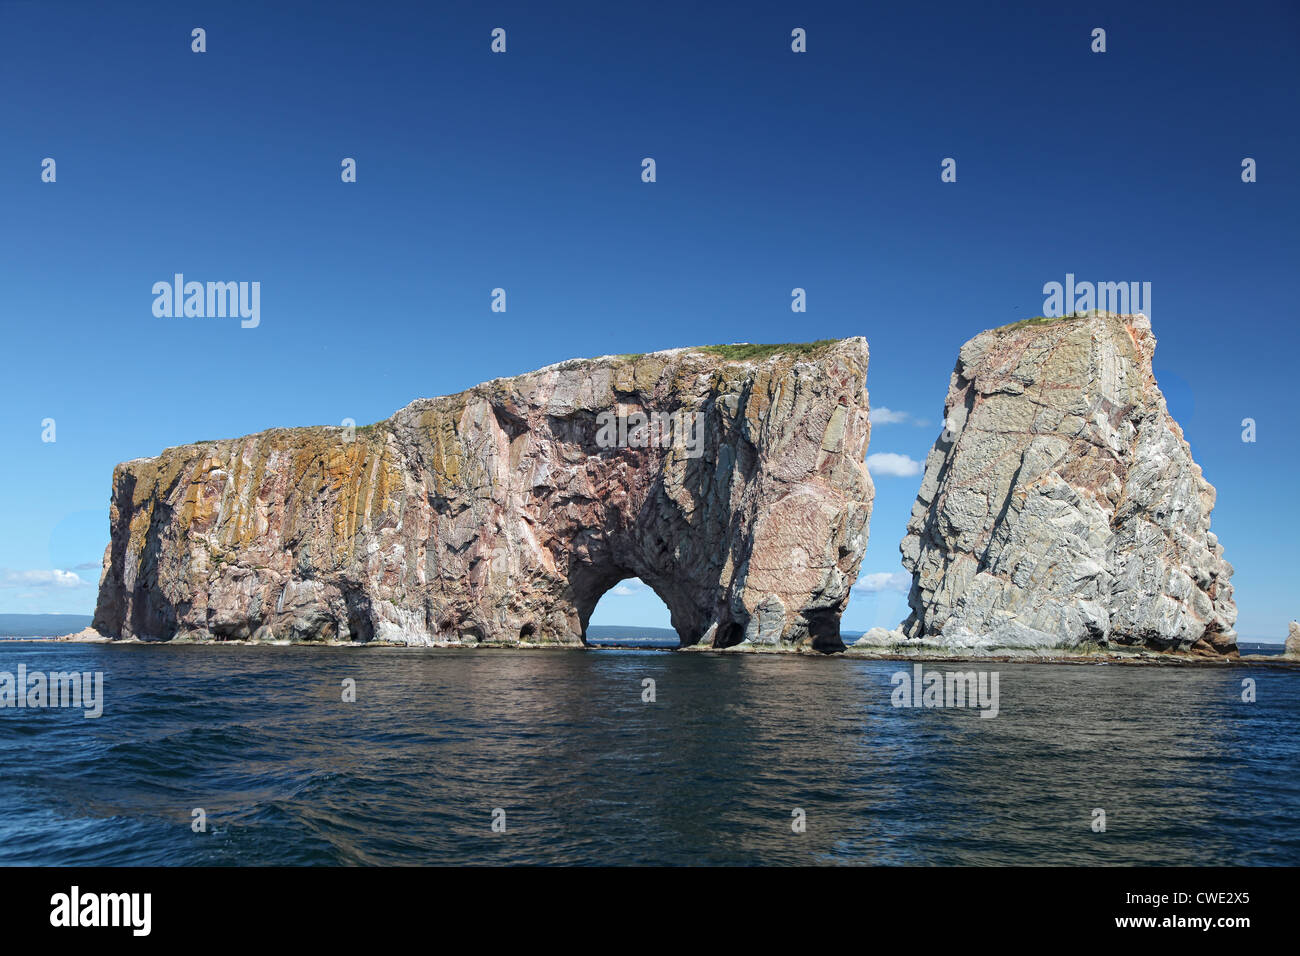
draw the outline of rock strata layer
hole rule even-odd
[[[1002,648],[1134,647],[1236,656],[1231,569],[1209,524],[1216,490],[1204,480],[1178,424],[1171,418],[1151,370],[1155,341],[1145,316],[1099,313],[1056,320],[1037,319],[982,333],[962,346],[945,401],[945,428],[929,454],[922,483],[901,548],[904,567],[912,573],[911,612],[898,639],[980,652]]]
[[[864,552],[873,491],[863,460],[869,436],[866,341],[855,338],[800,346],[728,346],[571,361],[446,397],[416,401],[385,421],[367,427],[275,429],[245,438],[189,444],[119,465],[113,475],[110,543],[106,551],[94,627],[112,638],[391,641],[410,643],[580,644],[598,599],[623,579],[637,576],[665,601],[682,643],[728,647],[745,641],[788,648],[839,649],[839,621]]]

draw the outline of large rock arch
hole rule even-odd
[[[869,436],[866,341],[855,338],[796,346],[727,346],[571,361],[441,398],[416,401],[384,422],[359,429],[290,429],[169,449],[157,458],[129,461],[115,469],[111,527],[94,627],[113,637],[229,639],[381,639],[417,643],[581,643],[595,602],[620,579],[637,575],[665,601],[683,644],[840,647],[838,625],[866,545],[873,488],[863,462]]]

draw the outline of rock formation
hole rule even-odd
[[[683,644],[840,648],[839,621],[865,549],[873,488],[862,461],[869,437],[866,340],[855,338],[796,346],[726,346],[570,361],[440,398],[416,401],[385,421],[366,427],[277,429],[243,438],[186,445],[117,466],[113,479],[110,543],[106,551],[94,628],[114,638],[398,641],[412,643],[580,644],[598,598],[621,580],[636,575],[665,601]]]
[[[1230,564],[1209,525],[1216,492],[1204,479],[1152,376],[1155,340],[1145,316],[1095,313],[1080,317],[1030,320],[979,334],[963,346],[948,388],[944,431],[931,450],[902,549],[904,567],[914,575],[909,600],[912,612],[901,628],[906,639],[962,649],[1135,646],[1217,655],[1236,655]]]
[[[1291,658],[1300,658],[1300,622],[1293,621],[1289,623],[1288,634],[1284,646],[1284,655]]]

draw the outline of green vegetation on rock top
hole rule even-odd
[[[993,331],[1000,332],[1025,327],[1051,324],[1071,319],[1085,318],[1088,314],[1080,313],[1072,313],[1069,315],[1053,317],[1041,316],[1030,317],[995,328]]]
[[[839,341],[835,339],[825,339],[812,342],[771,344],[740,344],[701,346],[691,350],[716,355],[727,360],[740,361],[765,358],[779,353],[790,354],[798,356],[814,354]]]
[[[824,339],[811,342],[766,344],[736,343],[687,347],[664,351],[701,352],[719,357],[726,361],[742,361],[767,358],[774,355],[783,354],[797,357],[814,355],[838,343],[842,339]],[[556,368],[570,368],[608,362],[611,358],[618,362],[635,362],[657,353],[646,353],[623,353],[592,358],[576,358],[557,363]]]

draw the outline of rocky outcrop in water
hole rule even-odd
[[[1300,622],[1292,621],[1289,625],[1287,637],[1284,644],[1284,655],[1293,658],[1300,658]]]
[[[865,548],[873,488],[862,461],[869,438],[866,341],[856,338],[801,346],[730,346],[572,361],[513,378],[496,380],[452,396],[416,401],[385,421],[367,427],[278,429],[243,438],[192,444],[117,466],[113,478],[110,544],[106,552],[94,628],[114,638],[397,641],[409,643],[580,644],[596,600],[621,580],[636,575],[665,601],[683,644],[839,648],[839,620]]]
[[[1171,417],[1151,371],[1155,340],[1145,316],[1094,314],[1055,320],[1031,320],[978,335],[963,346],[947,392],[945,430],[931,450],[902,549],[904,567],[914,575],[909,600],[912,611],[898,640],[977,652],[1006,648],[1138,647],[1232,656],[1236,654],[1230,566],[1209,524],[1216,490],[1204,480],[1178,425]]]

